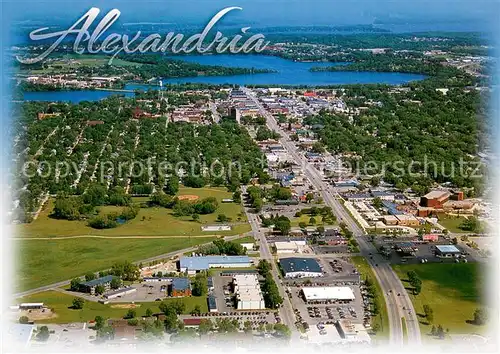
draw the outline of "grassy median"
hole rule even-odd
[[[379,314],[373,317],[371,322],[372,328],[377,326],[380,330],[376,333],[375,337],[385,340],[389,338],[389,321],[386,306],[385,300],[383,296],[383,292],[377,279],[370,266],[364,257],[360,256],[354,256],[350,258],[356,267],[358,271],[361,275],[361,280],[370,279],[375,286],[376,290],[376,294],[373,301],[377,303],[380,310]]]

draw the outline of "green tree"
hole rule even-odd
[[[79,278],[75,278],[71,280],[70,286],[70,290],[73,291],[78,291],[80,290],[81,282]]]
[[[101,285],[97,285],[95,289],[95,293],[98,295],[102,295],[105,291],[105,290],[104,286],[100,284]]]
[[[192,213],[192,217],[191,215],[193,221],[198,222],[200,218],[200,215],[195,213],[193,215]]]
[[[22,324],[28,324],[29,322],[29,318],[26,316],[21,316],[19,319],[19,323]]]
[[[113,278],[110,283],[111,290],[112,289],[118,289],[120,288],[122,284],[121,279],[117,277],[113,277]]]
[[[145,317],[151,317],[153,315],[153,311],[149,308],[147,308],[145,312]]]
[[[84,299],[76,297],[76,298],[73,299],[72,304],[72,308],[75,309],[82,309],[84,307],[85,301]]]
[[[212,331],[214,327],[212,320],[208,319],[202,319],[200,322],[199,329],[199,333],[202,335],[206,334]]]
[[[94,320],[95,324],[94,325],[94,329],[97,331],[101,329],[105,326],[105,322],[104,318],[100,316],[96,316]]]
[[[124,319],[131,319],[136,317],[136,311],[133,309],[129,309],[124,317]]]
[[[426,318],[429,323],[432,323],[434,318],[433,314],[433,310],[429,305],[425,304],[423,306],[424,313]]]
[[[38,341],[43,341],[43,342],[47,341],[50,336],[50,334],[49,330],[47,326],[41,326],[43,327],[39,327],[36,337]]]

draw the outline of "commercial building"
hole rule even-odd
[[[182,297],[191,296],[191,284],[189,278],[173,278],[171,283],[169,286],[169,295],[173,297]]]
[[[248,256],[197,256],[193,257],[181,257],[180,262],[180,272],[188,272],[188,274],[194,274],[197,272],[210,269],[211,268],[227,268],[250,267],[252,264],[252,262]]]
[[[112,279],[113,281],[114,276],[110,275],[102,277],[81,284],[81,290],[84,292],[90,293],[91,295],[95,295],[95,290],[97,286],[101,285],[103,286],[105,291],[106,291],[110,290],[110,286]]]
[[[371,339],[368,333],[362,324],[353,323],[349,320],[345,319],[341,319],[336,322],[336,326],[339,333],[342,338],[346,340],[351,342],[364,343],[371,343]]]
[[[236,297],[237,305],[237,309],[242,310],[260,310],[265,309],[265,305],[262,293],[258,279],[258,276],[255,274],[238,274],[233,276],[233,286]]]
[[[436,248],[436,256],[440,257],[449,258],[458,256],[462,253],[461,252],[456,246],[452,245],[437,245]]]
[[[208,308],[209,312],[214,313],[214,312],[218,312],[217,306],[216,297],[212,295],[209,295],[207,299],[208,304]]]
[[[422,235],[422,241],[435,242],[439,240],[439,235],[437,234],[424,234],[426,235]]]
[[[403,214],[395,215],[395,216],[398,220],[398,225],[403,226],[419,226],[420,224],[419,220],[414,216],[413,215]]]
[[[356,298],[351,288],[345,286],[343,287],[305,287],[301,290],[305,300],[309,302],[334,300],[335,301],[352,301]]]
[[[444,203],[449,200],[451,194],[447,191],[443,190],[435,190],[437,191],[432,191],[421,197],[420,205],[423,207],[426,207],[441,208]]]
[[[127,287],[129,288],[125,288],[114,291],[104,295],[105,298],[108,299],[113,299],[122,296],[127,295],[133,293],[137,291],[137,289],[132,287]]]
[[[43,309],[44,305],[44,303],[23,303],[19,304],[19,309],[22,310],[36,310]]]
[[[295,241],[279,242],[275,242],[276,252],[279,254],[296,253],[300,253],[302,252],[302,248],[306,245],[306,243],[303,239],[302,241]]]
[[[323,272],[319,264],[315,259],[309,258],[294,258],[286,258],[280,259],[279,263],[285,277],[286,278],[291,278],[314,277],[319,277],[323,275]]]
[[[231,231],[232,227],[229,225],[211,225],[207,226],[203,226],[201,227],[202,231],[206,232],[210,232],[227,231]]]

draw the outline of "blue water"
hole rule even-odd
[[[194,77],[165,79],[163,83],[197,83],[251,85],[299,85],[320,86],[346,84],[375,83],[380,83],[396,85],[424,79],[424,75],[400,73],[370,72],[314,72],[308,71],[313,67],[326,67],[343,65],[347,63],[303,62],[297,62],[273,56],[253,55],[196,55],[194,56],[173,57],[184,61],[197,63],[205,65],[213,65],[275,70],[277,73],[251,74],[247,75]]]
[[[212,65],[261,69],[269,69],[277,72],[269,73],[227,76],[206,76],[164,79],[163,83],[196,83],[219,84],[254,85],[298,85],[319,86],[349,84],[358,84],[379,83],[396,85],[424,79],[425,75],[401,73],[371,72],[314,72],[308,71],[313,67],[324,67],[346,65],[346,63],[302,62],[297,62],[273,56],[253,55],[196,55],[192,56],[178,56],[173,58],[190,62],[194,62],[206,65]],[[112,95],[120,94],[129,97],[133,96],[133,92],[125,92],[83,90],[75,91],[25,92],[24,100],[41,101],[63,101],[75,103],[83,101],[96,101]],[[124,88],[128,90],[142,89],[144,90],[157,88],[157,86],[140,85],[129,83]]]
[[[97,101],[108,97],[112,95],[123,95],[127,97],[133,97],[135,93],[129,92],[118,92],[114,91],[94,90],[76,90],[72,91],[68,90],[69,91],[50,91],[28,92],[23,92],[24,100],[33,101],[60,101],[65,102],[78,103],[84,101]]]

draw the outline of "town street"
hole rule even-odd
[[[308,163],[305,157],[297,151],[296,147],[285,132],[280,129],[276,120],[262,105],[249,88],[242,88],[248,97],[254,101],[261,113],[266,119],[268,127],[281,135],[280,142],[295,162],[301,166],[305,175],[311,183],[321,194],[326,204],[331,207],[340,222],[344,222],[352,232],[358,242],[361,253],[367,260],[371,266],[378,280],[383,291],[390,323],[390,344],[399,346],[403,344],[403,332],[401,319],[405,318],[407,329],[408,344],[420,344],[421,340],[417,316],[405,288],[389,264],[378,255],[374,246],[365,239],[363,230],[359,227],[340,203],[332,187],[324,182],[320,173],[315,167]],[[373,260],[368,256],[373,253]]]

